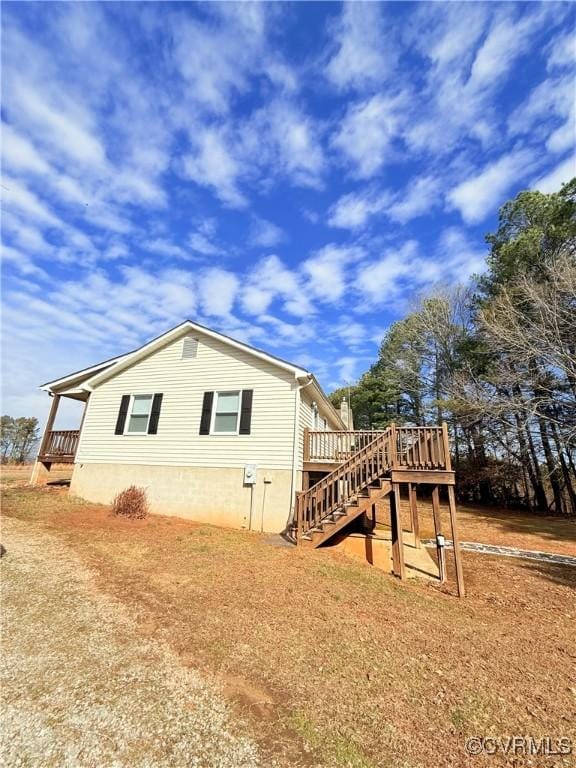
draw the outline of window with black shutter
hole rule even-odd
[[[205,392],[204,396],[200,428],[200,435],[212,434],[217,435],[249,435],[251,431],[251,425],[253,390],[235,390],[231,391]]]
[[[135,394],[122,396],[120,408],[116,424],[115,434],[157,434],[163,395],[159,393],[154,394]]]

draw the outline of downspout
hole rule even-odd
[[[294,422],[293,439],[292,472],[290,498],[290,509],[288,521],[286,527],[287,532],[290,528],[294,519],[295,495],[297,472],[299,437],[299,417],[300,413],[301,391],[312,383],[313,379],[313,375],[308,373],[308,381],[296,387],[295,394]]]

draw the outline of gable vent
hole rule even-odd
[[[197,357],[198,350],[198,346],[199,342],[197,338],[190,336],[186,336],[183,341],[182,354],[182,359],[189,359]]]

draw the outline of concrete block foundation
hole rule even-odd
[[[133,484],[146,490],[151,512],[156,514],[171,515],[225,527],[248,529],[267,532],[282,532],[285,528],[290,515],[292,473],[288,470],[275,470],[258,467],[256,484],[252,486],[244,485],[244,468],[214,468],[120,464],[75,464],[70,493],[88,501],[110,504],[118,493]]]

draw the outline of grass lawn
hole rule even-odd
[[[396,768],[439,768],[443,766],[497,765],[570,766],[572,758],[520,758],[508,763],[502,755],[468,758],[464,747],[467,736],[569,736],[576,745],[575,568],[467,553],[463,554],[468,596],[463,600],[429,582],[401,583],[373,568],[329,550],[300,550],[273,547],[260,535],[220,529],[155,515],[142,522],[113,519],[108,509],[69,498],[64,488],[25,488],[17,473],[5,474],[3,513],[27,524],[31,530],[51,533],[97,574],[98,588],[130,609],[140,638],[163,641],[185,666],[217,680],[236,709],[251,726],[251,736],[282,764]],[[574,554],[576,525],[559,520],[469,509],[459,511],[461,539]],[[431,535],[428,506],[424,504],[423,535]]]

